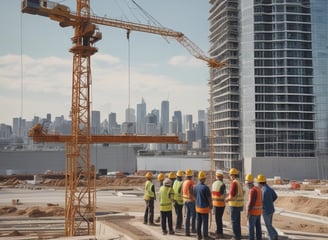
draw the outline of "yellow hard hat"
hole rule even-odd
[[[151,179],[152,177],[153,176],[151,172],[147,172],[145,176],[147,179]]]
[[[186,170],[186,175],[187,177],[190,176],[188,177],[193,176],[193,171],[191,169],[187,169],[189,170]]]
[[[265,183],[266,181],[266,177],[262,174],[258,174],[256,181],[259,183]]]
[[[182,172],[184,171],[178,170],[176,174],[178,177],[183,177],[184,173]]]
[[[254,178],[252,174],[247,174],[245,178],[245,182],[248,183],[253,183],[254,182]]]
[[[164,173],[159,173],[157,177],[158,182],[159,181],[163,181],[165,178],[165,177]]]
[[[238,175],[239,173],[239,171],[235,168],[231,168],[229,172],[230,175]]]
[[[205,171],[199,171],[198,175],[198,179],[205,179],[206,177],[206,175]]]
[[[176,177],[175,173],[174,172],[170,172],[168,175],[168,178],[171,179],[175,179]]]

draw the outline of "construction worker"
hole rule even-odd
[[[241,212],[243,209],[244,203],[243,190],[242,185],[239,180],[239,171],[235,168],[231,168],[229,172],[229,176],[231,181],[232,181],[230,186],[229,193],[226,199],[230,208],[230,216],[232,227],[233,233],[233,237],[232,239],[236,240],[240,240],[241,238]]]
[[[194,183],[193,178],[193,172],[191,169],[187,169],[189,170],[186,170],[186,176],[184,181],[182,187],[183,200],[185,209],[185,234],[186,236],[190,236],[190,221],[191,223],[191,231],[192,233],[196,233],[196,221],[195,223],[196,217],[195,204],[195,200],[193,192]]]
[[[165,177],[164,173],[159,173],[157,177],[158,182],[160,183],[160,188],[163,184],[163,180],[164,182]]]
[[[203,239],[202,236],[202,228],[203,230],[203,236],[205,240],[211,239],[213,239],[209,237],[208,231],[209,213],[211,212],[212,206],[212,201],[210,188],[205,184],[206,178],[206,173],[203,171],[199,171],[198,178],[199,182],[194,188],[195,204],[197,220],[197,238],[198,240]]]
[[[176,178],[177,177],[173,184],[174,196],[174,205],[176,216],[176,230],[182,229],[182,222],[183,212],[182,214],[183,206],[182,185],[183,183],[183,172],[180,170],[178,170],[176,174]]]
[[[144,224],[150,223],[148,224],[153,226],[157,225],[154,222],[154,202],[156,199],[155,187],[152,181],[152,178],[153,176],[151,172],[147,172],[145,176],[147,180],[146,180],[144,188],[144,198],[146,205],[146,207],[144,215]]]
[[[262,191],[262,215],[268,232],[269,238],[271,240],[278,240],[278,234],[276,230],[272,225],[272,221],[273,215],[275,211],[274,204],[274,202],[278,197],[276,193],[267,183],[266,177],[263,174],[259,174],[256,179],[257,182]]]
[[[260,188],[254,185],[254,178],[252,174],[248,174],[245,178],[245,182],[248,187],[249,191],[248,197],[247,208],[248,229],[249,235],[249,240],[262,240],[261,220],[262,208],[262,193]],[[256,230],[256,239],[254,235],[254,234],[254,230]]]
[[[168,232],[166,223],[168,224],[169,234],[173,234],[175,233],[173,229],[172,210],[172,204],[174,200],[174,192],[172,188],[172,182],[170,179],[166,178],[163,182],[163,186],[160,187],[159,195],[160,207],[160,214],[162,231],[165,236]]]
[[[223,222],[222,220],[225,208],[226,189],[226,185],[223,181],[224,175],[223,177],[223,173],[221,170],[217,170],[216,173],[216,180],[213,182],[212,187],[212,197],[214,210],[216,225],[216,237],[219,238],[224,238],[223,231]]]

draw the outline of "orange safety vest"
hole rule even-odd
[[[212,200],[213,206],[218,207],[224,207],[225,205],[225,194],[220,195],[220,190],[221,186],[225,183],[221,182],[223,181],[217,180],[212,184]]]
[[[252,215],[258,216],[262,214],[262,192],[260,188],[255,186],[254,187],[250,189],[249,198],[249,202],[251,199],[252,192],[256,192],[257,195],[255,204],[252,209],[249,210],[249,214]]]
[[[190,179],[188,179],[184,181],[182,187],[183,201],[186,202],[194,202],[195,200],[194,196],[192,190],[193,192],[194,181]]]

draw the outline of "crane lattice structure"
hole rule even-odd
[[[206,56],[197,45],[190,40],[182,33],[166,28],[140,24],[91,15],[90,0],[76,0],[76,12],[71,11],[67,6],[52,1],[44,0],[22,0],[22,12],[47,17],[58,22],[61,27],[74,27],[74,36],[71,38],[73,45],[70,50],[73,55],[71,114],[72,122],[72,135],[67,136],[47,134],[40,125],[33,126],[28,135],[32,137],[34,141],[49,142],[66,142],[66,176],[65,183],[66,187],[65,206],[65,236],[90,235],[95,235],[96,229],[95,219],[96,201],[96,177],[95,168],[90,165],[90,144],[103,142],[112,143],[129,143],[133,142],[138,143],[182,143],[177,136],[152,136],[122,135],[118,136],[104,135],[90,136],[90,98],[91,70],[90,59],[98,50],[95,46],[96,42],[102,39],[102,35],[97,26],[101,25],[125,29],[129,32],[134,31],[144,32],[163,36],[173,38],[183,45],[194,57],[206,61],[210,68],[217,68],[224,65]]]

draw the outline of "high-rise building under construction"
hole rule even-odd
[[[216,168],[228,169],[235,166],[247,173],[257,174],[261,173],[271,176],[282,176],[310,178],[317,177],[328,177],[328,40],[328,0],[210,0],[210,11],[209,15],[210,29],[210,47],[209,54],[218,61],[225,62],[226,66],[216,71],[212,80],[213,113],[212,117],[213,153]]]

